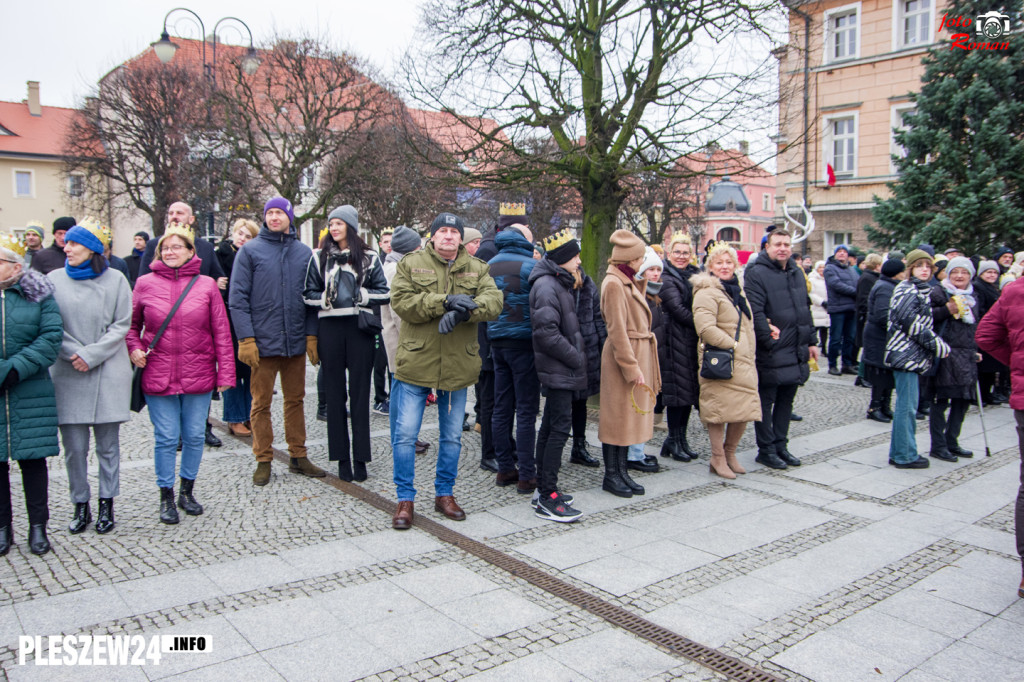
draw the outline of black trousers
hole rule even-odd
[[[569,429],[573,406],[572,391],[556,389],[548,389],[540,429],[537,436],[536,449],[536,465],[539,492],[541,496],[548,496],[557,490],[558,474],[560,467],[563,449],[569,437]]]
[[[572,433],[573,438],[586,438],[587,408],[587,398],[573,400],[571,407]]]
[[[670,429],[687,427],[690,416],[692,410],[692,406],[675,407],[671,406],[667,408],[667,425]]]
[[[1021,458],[1020,483],[1015,506],[1015,524],[1016,546],[1018,554],[1024,565],[1024,410],[1014,410],[1019,443],[1019,450]]]
[[[475,388],[477,401],[476,403],[477,421],[481,428],[481,459],[494,459],[496,455],[493,441],[492,426],[494,403],[494,371],[482,370]]]
[[[19,461],[29,524],[34,525],[47,523],[49,517],[48,508],[48,472],[45,458]],[[0,527],[6,527],[12,523],[12,509],[10,487],[9,462],[4,461],[0,463]]]
[[[318,350],[322,367],[323,381],[327,404],[327,424],[329,459],[333,461],[349,461],[351,449],[354,460],[362,462],[371,461],[369,416],[370,412],[369,395],[375,348],[373,338],[359,330],[356,316],[324,317],[319,320]],[[349,431],[349,414],[352,422],[351,442]]]
[[[385,383],[389,381],[388,362],[386,351],[381,335],[378,334],[374,341],[375,345],[373,373],[374,395],[374,403],[381,403],[388,400],[389,394]]]
[[[949,453],[949,448],[958,446],[958,440],[965,416],[971,405],[970,400],[955,398],[951,399],[943,398],[934,398],[929,414],[929,421],[931,441],[930,452],[935,453]],[[948,418],[946,414],[947,406],[949,410]]]
[[[782,385],[778,386],[759,386],[758,390],[762,409],[762,420],[755,423],[755,435],[759,452],[768,453],[778,453],[785,449],[788,443],[788,433],[794,400],[799,386],[795,385]]]

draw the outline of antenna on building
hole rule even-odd
[[[815,221],[813,216],[807,207],[804,199],[801,199],[801,203],[800,207],[804,215],[805,223],[798,222],[789,212],[788,205],[785,201],[783,207],[783,212],[787,220],[794,226],[792,240],[793,244],[799,243],[805,241],[815,228]]]

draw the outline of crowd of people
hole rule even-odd
[[[643,449],[664,414],[668,432],[659,454],[684,463],[701,457],[686,433],[694,409],[707,433],[710,473],[729,480],[746,473],[735,453],[748,424],[753,421],[758,463],[778,470],[802,464],[787,447],[796,394],[823,358],[829,375],[856,375],[855,384],[870,390],[865,418],[891,424],[889,465],[912,470],[974,456],[958,442],[970,405],[1012,405],[1024,444],[1024,336],[1019,333],[1024,255],[1001,247],[992,260],[922,244],[908,253],[860,254],[841,244],[825,262],[797,257],[788,231],[772,228],[746,264],[729,243],[707,243],[702,262],[685,232],[653,248],[627,229],[611,234],[609,261],[599,288],[581,266],[579,241],[567,229],[535,241],[524,205],[503,205],[497,225],[482,234],[451,213],[439,214],[423,237],[407,225],[387,230],[376,253],[360,236],[358,211],[349,204],[332,210],[314,251],[300,241],[291,202],[278,196],[265,204],[262,223],[239,219],[218,246],[195,236],[193,210],[183,202],[172,203],[160,238],[139,232],[126,259],[111,256],[111,232],[94,220],[57,219],[49,248],[38,225],[0,239],[0,293],[5,318],[0,389],[6,399],[4,468],[19,461],[28,511],[30,552],[49,550],[46,458],[63,450],[74,512],[67,531],[82,534],[93,521],[87,462],[93,439],[99,470],[95,532],[115,529],[114,499],[119,493],[119,425],[129,419],[133,391],[145,402],[154,432],[154,459],[161,523],[204,513],[195,490],[204,447],[220,443],[210,429],[210,401],[218,395],[231,434],[252,440],[256,486],[270,484],[273,435],[270,407],[279,376],[290,471],[312,477],[327,475],[306,456],[305,364],[320,365],[318,417],[327,420],[329,458],[344,481],[365,481],[370,474],[370,410],[389,416],[397,501],[393,528],[406,529],[414,523],[416,457],[432,445],[419,439],[425,407],[436,404],[439,426],[434,487],[435,511],[454,521],[466,518],[454,496],[463,431],[474,428],[466,411],[468,387],[474,386],[482,468],[494,473],[495,484],[528,496],[537,516],[560,523],[582,516],[558,481],[563,451],[572,436],[570,463],[599,467],[585,436],[588,399],[600,394],[598,436],[603,452],[603,491],[626,498],[646,492],[629,472],[658,472],[660,462]],[[13,545],[9,476],[0,476],[0,556]],[[930,443],[927,459],[918,453],[915,421],[928,419]],[[1017,503],[1018,545],[1024,557],[1024,487]]]

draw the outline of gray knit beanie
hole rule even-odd
[[[358,215],[356,209],[350,205],[343,205],[331,211],[328,217],[328,223],[333,219],[338,218],[357,231],[359,227]]]
[[[979,277],[987,271],[990,270],[995,270],[999,273],[1001,271],[997,262],[993,260],[982,260],[979,264],[977,274]]]
[[[392,235],[391,247],[393,251],[403,255],[416,250],[422,243],[419,235],[412,229],[403,225],[395,229]]]

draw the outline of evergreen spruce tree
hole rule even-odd
[[[954,246],[969,254],[981,253],[991,256],[997,244],[1024,245],[1024,33],[1020,3],[954,1],[946,13],[947,17],[971,17],[971,26],[943,30],[936,46],[922,59],[925,66],[920,92],[911,96],[917,112],[905,118],[906,127],[894,137],[906,151],[905,157],[893,157],[901,178],[888,184],[893,197],[877,201],[873,213],[877,226],[866,226],[870,238],[880,245],[908,248],[923,242],[945,247]],[[994,40],[975,34],[975,18],[993,10],[1009,17],[1011,31]],[[957,32],[970,35],[962,44],[1005,45],[1006,49],[963,49],[954,45]]]

